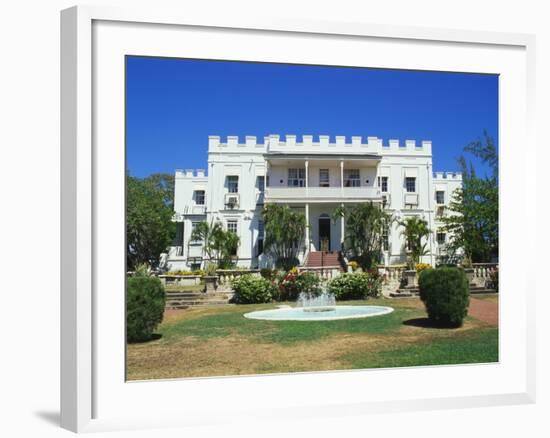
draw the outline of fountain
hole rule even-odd
[[[317,296],[311,293],[301,292],[298,299],[297,303],[297,307],[301,307],[304,312],[319,312],[334,311],[336,306],[336,302],[335,298],[333,294],[327,292],[326,289],[323,289],[322,293]]]
[[[279,306],[279,308],[245,313],[244,317],[251,319],[282,321],[323,321],[369,317],[387,314],[393,312],[394,308],[383,306],[361,305],[336,305],[334,294],[327,292],[324,287],[320,295],[303,292],[299,295],[296,307],[284,306]]]

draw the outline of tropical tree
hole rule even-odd
[[[238,248],[240,240],[238,236],[233,232],[224,229],[220,222],[210,223],[204,221],[197,224],[191,235],[191,240],[203,242],[203,250],[209,260],[217,265],[220,269],[228,269],[234,265],[234,257]]]
[[[173,174],[163,173],[156,173],[148,176],[149,177],[144,178],[144,182],[151,185],[160,192],[163,198],[164,202],[169,208],[173,210],[174,202],[175,183],[175,179]]]
[[[262,215],[263,217],[265,234],[264,245],[264,251],[273,257],[277,267],[289,270],[298,264],[298,254],[304,243],[306,230],[306,221],[304,213],[294,211],[286,205],[274,204],[269,204],[264,207]]]
[[[343,207],[341,206],[334,211],[333,216],[334,221],[342,217],[345,223],[344,250],[350,260],[355,261],[360,265],[363,270],[369,269],[381,260],[384,241],[384,236],[393,220],[391,215],[378,206],[370,202]]]
[[[407,245],[410,252],[410,259],[416,264],[420,262],[420,258],[428,253],[427,244],[427,240],[431,233],[426,220],[417,216],[411,216],[397,222],[402,228],[401,234],[405,239],[405,245]]]
[[[485,131],[483,137],[465,146],[464,151],[473,155],[489,166],[491,173],[482,177],[478,176],[472,164],[463,155],[458,159],[462,174],[462,188],[455,191],[451,200],[449,207],[450,214],[443,218],[444,228],[450,235],[449,249],[454,252],[461,248],[464,252],[465,257],[475,262],[489,262],[498,255],[498,152],[494,141]]]
[[[172,207],[167,201],[165,192],[147,178],[143,179],[127,175],[126,239],[127,243],[127,270],[134,270],[138,265],[146,263],[152,266],[158,266],[160,254],[164,252],[175,236],[175,225],[172,221]]]

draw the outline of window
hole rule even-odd
[[[445,202],[445,192],[443,191],[436,191],[436,203],[439,204],[444,204]]]
[[[205,203],[205,191],[203,190],[196,190],[198,191],[194,191],[194,196],[195,204],[198,205],[204,205]]]
[[[263,176],[257,176],[256,182],[256,186],[257,188],[260,192],[264,192],[265,190],[265,177]]]
[[[191,224],[191,236],[193,236],[193,233],[197,227],[201,222],[199,221],[193,221]],[[198,239],[200,240],[194,239],[196,240],[191,239],[191,241],[199,242],[203,240]]]
[[[436,235],[436,238],[438,245],[444,245],[446,242],[446,233],[442,232],[438,232]]]
[[[406,191],[410,193],[415,193],[416,191],[416,177],[406,177],[405,180]]]
[[[289,168],[288,170],[288,174],[287,185],[290,187],[305,187],[305,168]]]
[[[257,254],[259,255],[263,253],[264,232],[264,225],[263,221],[258,221],[258,247],[257,245],[258,250]]]
[[[329,169],[319,169],[319,187],[329,187]]]
[[[383,177],[378,177],[378,185],[381,189],[381,192],[386,193],[387,193],[388,189],[388,177],[386,176],[381,176]]]
[[[388,227],[384,227],[382,233],[382,239],[383,249],[384,251],[388,251],[389,249],[389,231]]]
[[[236,220],[228,220],[227,223],[227,231],[236,235],[238,235],[237,229],[238,227],[238,221]],[[237,254],[237,247],[233,247],[230,254],[232,256],[236,256]]]
[[[173,246],[183,246],[184,240],[184,223],[182,222],[176,222],[176,235],[173,242]]]
[[[227,231],[237,234],[237,220],[228,220],[227,223]]]
[[[227,176],[227,182],[228,192],[231,193],[238,193],[238,185],[239,177],[237,176]]]
[[[360,173],[359,169],[344,169],[344,186],[347,187],[359,187],[360,185]]]

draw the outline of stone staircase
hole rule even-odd
[[[228,304],[231,297],[232,297],[232,293],[222,292],[217,292],[209,293],[180,290],[166,290],[166,309],[186,309],[191,307],[202,306],[224,305]]]
[[[309,253],[303,266],[306,268],[308,268],[338,267],[340,271],[344,272],[346,271],[344,262],[340,252],[332,251],[313,251]]]

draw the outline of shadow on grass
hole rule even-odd
[[[131,344],[142,344],[158,340],[162,338],[162,334],[158,333],[154,333],[149,339],[141,341],[129,341],[126,343]]]
[[[416,327],[422,328],[443,329],[452,329],[461,327],[458,325],[453,325],[442,323],[443,322],[434,321],[426,317],[422,318],[415,318],[403,321],[403,325],[411,326]]]

